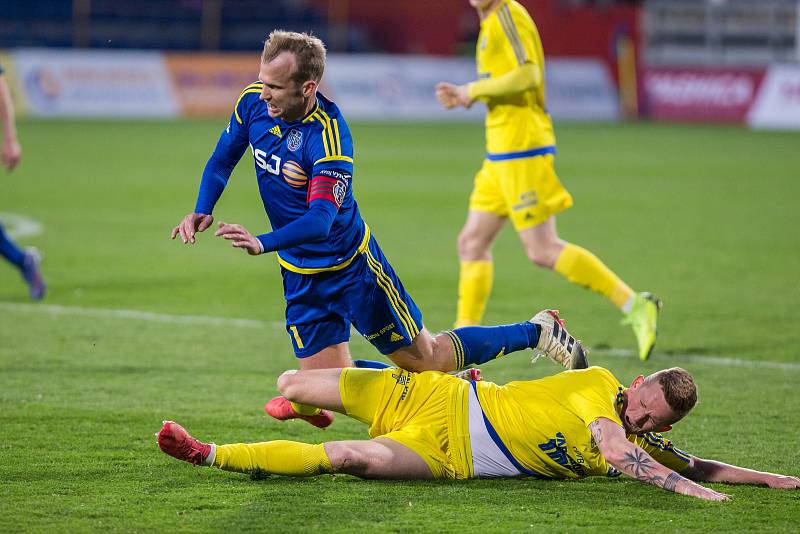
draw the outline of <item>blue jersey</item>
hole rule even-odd
[[[204,174],[195,212],[210,214],[232,170],[248,146],[252,152],[260,195],[273,231],[278,230],[307,214],[313,202],[329,202],[335,205],[335,214],[327,234],[319,238],[285,247],[276,244],[279,262],[285,269],[304,274],[344,268],[367,246],[369,234],[352,193],[353,145],[349,127],[334,103],[318,93],[315,108],[301,120],[290,122],[269,116],[267,104],[259,98],[264,83],[256,82],[246,87],[237,101],[228,126],[221,136]],[[219,170],[215,178],[209,178],[209,167]]]

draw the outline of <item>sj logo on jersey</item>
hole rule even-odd
[[[287,146],[289,150],[294,152],[301,146],[302,140],[303,135],[301,131],[294,129],[288,133],[287,138]]]

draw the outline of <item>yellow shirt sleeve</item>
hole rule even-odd
[[[468,87],[468,93],[471,99],[476,99],[487,97],[494,97],[518,93],[533,89],[542,81],[539,72],[536,66],[530,63],[526,63],[500,76],[493,78],[487,78],[470,83]]]

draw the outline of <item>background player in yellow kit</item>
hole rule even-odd
[[[776,488],[800,488],[800,478],[750,470],[686,454],[657,432],[666,429],[686,415],[697,401],[696,387],[690,374],[679,368],[663,370],[646,377],[638,376],[627,390],[606,368],[592,367],[535,380],[512,382],[501,386],[488,382],[471,382],[435,371],[415,373],[399,369],[327,369],[285,372],[278,380],[278,387],[288,400],[342,412],[369,425],[371,440],[330,442],[314,445],[283,440],[250,444],[213,445],[195,440],[178,424],[167,420],[158,434],[158,444],[164,452],[181,460],[235,472],[309,476],[325,473],[344,473],[366,478],[403,479],[456,479],[528,476],[557,479],[624,474],[663,489],[708,500],[727,500],[729,496],[700,485],[698,481],[758,484]]]
[[[493,284],[492,244],[509,217],[519,235],[529,259],[538,266],[554,270],[574,283],[588,287],[607,298],[625,314],[625,321],[634,328],[640,359],[648,359],[656,340],[657,315],[662,302],[650,293],[636,293],[589,250],[560,239],[557,233],[555,215],[572,206],[572,197],[560,182],[554,170],[555,140],[552,122],[545,105],[544,54],[536,26],[524,7],[514,0],[469,0],[481,19],[476,58],[479,80],[459,86],[443,82],[436,86],[436,96],[445,108],[470,107],[477,99],[487,104],[486,129],[486,157],[475,179],[466,222],[458,238],[459,257],[461,261],[456,326],[480,324]]]

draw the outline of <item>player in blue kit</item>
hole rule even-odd
[[[523,323],[491,327],[468,327],[432,335],[423,326],[421,312],[401,283],[360,214],[353,192],[353,143],[349,128],[337,106],[317,91],[325,63],[325,47],[319,39],[299,32],[273,31],[264,45],[258,80],[245,88],[236,102],[232,116],[204,170],[196,206],[171,233],[173,240],[179,235],[183,243],[195,243],[196,233],[208,229],[213,221],[212,211],[227,183],[230,174],[248,146],[253,154],[259,191],[273,231],[256,236],[240,225],[220,222],[216,234],[252,255],[276,252],[283,279],[286,307],[286,326],[302,369],[353,367],[348,344],[351,325],[396,365],[412,371],[432,370],[453,371],[529,347],[570,369],[587,367],[582,345],[567,333],[556,312],[545,310]],[[301,418],[323,428],[332,422],[332,413],[277,397],[267,404],[267,413],[279,419]],[[362,366],[384,366],[378,362],[356,361]]]

